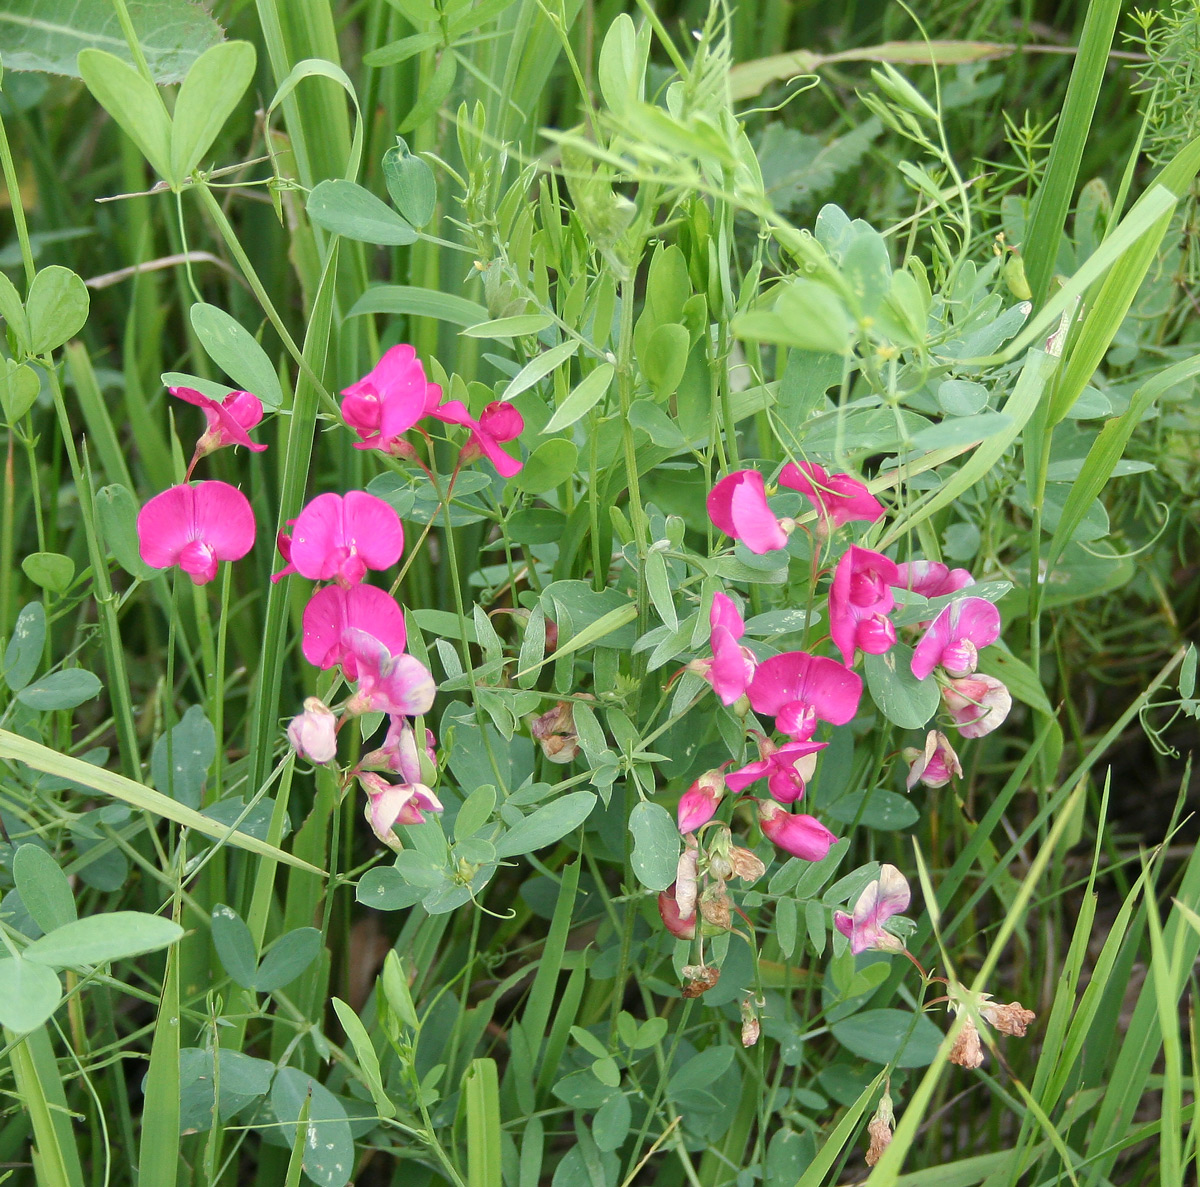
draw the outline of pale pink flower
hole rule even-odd
[[[402,436],[438,407],[442,395],[441,386],[427,382],[423,367],[411,345],[402,344],[391,347],[368,374],[343,390],[342,414],[346,422],[362,439],[354,445],[360,449],[378,449],[398,457],[412,457],[412,447]]]
[[[781,472],[779,478],[780,484],[796,490],[806,497],[813,505],[818,514],[817,535],[824,536],[847,522],[858,521],[874,523],[884,515],[884,508],[863,483],[846,474],[829,475],[824,468],[812,462],[803,461],[795,464],[789,462]]]
[[[405,783],[423,783],[422,756],[414,728],[404,716],[393,715],[389,721],[389,727],[382,747],[370,752],[361,759],[360,765],[365,768],[376,768],[388,770],[401,775]],[[424,756],[430,768],[436,767],[436,740],[432,730],[425,729]]]
[[[335,493],[322,494],[309,502],[296,519],[289,545],[289,566],[303,576],[318,581],[334,580],[346,589],[362,581],[368,569],[384,570],[395,564],[403,552],[404,534],[400,519],[392,507],[382,499],[363,491],[350,491],[344,497]]]
[[[303,613],[302,651],[308,662],[321,669],[327,669],[340,664],[348,680],[356,680],[357,670],[355,657],[343,639],[348,630],[368,632],[382,643],[391,654],[398,654],[405,649],[407,638],[403,611],[384,590],[365,584],[346,589],[333,585],[318,590],[309,601]]]
[[[680,798],[677,811],[678,826],[680,833],[690,833],[711,820],[725,791],[725,779],[718,768],[703,773]]]
[[[204,584],[216,577],[218,562],[240,560],[253,546],[256,531],[253,513],[246,495],[232,486],[220,481],[206,481],[194,485],[183,484],[172,487],[149,500],[137,516],[140,556],[146,564],[159,570],[178,564],[196,585]]]
[[[206,432],[200,437],[195,450],[195,458],[200,458],[224,446],[241,445],[252,451],[261,452],[269,447],[265,444],[255,444],[248,435],[248,430],[258,425],[263,418],[263,408],[260,400],[251,393],[243,391],[230,392],[222,401],[215,400],[194,389],[186,387],[167,388],[171,395],[200,408],[204,413],[207,423]]]
[[[680,912],[676,897],[676,885],[674,884],[658,894],[658,909],[664,925],[668,931],[678,939],[691,940],[696,937],[697,916],[694,908],[687,916]]]
[[[816,753],[828,744],[823,742],[796,741],[778,745],[760,735],[759,745],[760,759],[728,773],[724,780],[731,791],[740,792],[758,780],[766,777],[770,794],[781,803],[790,804],[803,796],[807,781],[812,778],[816,763]]]
[[[561,765],[572,762],[581,750],[574,722],[572,701],[559,701],[549,710],[541,714],[528,718],[532,738],[538,742],[544,755],[550,762]]]
[[[774,716],[778,730],[800,741],[811,738],[820,719],[839,726],[851,720],[857,711],[862,689],[862,678],[835,660],[802,652],[788,652],[767,659],[758,665],[747,691],[751,705],[757,713]]]
[[[907,881],[897,868],[889,864],[880,866],[879,876],[862,891],[853,909],[853,914],[835,911],[832,919],[838,931],[850,940],[851,951],[855,954],[871,949],[887,951],[901,951],[905,946],[900,939],[884,929],[883,925],[887,919],[906,910],[910,902],[910,890]]]
[[[337,718],[321,700],[315,697],[308,697],[304,703],[304,711],[292,720],[287,729],[288,738],[298,756],[316,765],[327,763],[337,756]]]
[[[956,726],[965,738],[978,738],[984,736],[1000,726],[1011,711],[1012,697],[1003,682],[990,676],[977,673],[966,677],[952,678],[941,689],[942,699]]]
[[[484,454],[502,477],[511,478],[523,468],[523,463],[501,448],[501,444],[517,438],[524,429],[524,421],[519,411],[510,403],[495,401],[486,406],[476,420],[459,400],[449,400],[431,412],[434,418],[445,423],[460,425],[470,430],[468,439],[460,454],[460,464],[467,464]]]
[[[953,601],[938,614],[914,649],[911,665],[913,675],[922,680],[929,676],[935,667],[941,666],[949,676],[965,676],[974,672],[977,666],[979,650],[995,642],[999,636],[1001,623],[999,611],[991,601],[977,597],[966,597]]]
[[[962,777],[962,767],[956,754],[945,735],[939,731],[928,731],[924,750],[911,747],[904,748],[903,754],[904,760],[910,764],[906,784],[907,789],[911,791],[918,781],[933,789],[945,786],[954,778]]]
[[[742,541],[750,551],[759,554],[786,547],[787,534],[767,504],[763,476],[755,470],[743,470],[731,474],[717,483],[707,497],[707,510],[712,523],[725,534]]]
[[[357,777],[369,797],[364,813],[378,839],[393,849],[401,849],[401,843],[393,830],[395,825],[416,825],[425,822],[423,812],[442,812],[443,806],[430,788],[420,783],[394,784],[371,772],[360,772]]]
[[[402,652],[393,654],[379,639],[363,630],[349,629],[343,633],[343,642],[355,661],[357,688],[347,705],[346,712],[355,715],[370,712],[381,712],[393,715],[413,716],[424,714],[432,707],[436,691],[436,685],[428,669],[412,656]]]
[[[777,847],[794,856],[811,861],[818,861],[824,859],[837,838],[812,815],[794,814],[770,800],[758,801],[759,822],[763,832]]]
[[[838,562],[829,593],[829,622],[831,637],[848,667],[853,661],[857,649],[870,654],[883,654],[896,640],[895,629],[887,616],[895,606],[892,590],[897,574],[895,562],[879,553],[852,545]]]

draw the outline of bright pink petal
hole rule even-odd
[[[767,504],[763,476],[754,470],[743,470],[729,475],[714,486],[707,499],[707,507],[710,518],[716,527],[727,535],[740,540],[753,552],[760,554],[787,546],[787,536]]]
[[[176,564],[183,548],[194,538],[195,506],[194,488],[185,483],[170,488],[149,500],[140,510],[137,520],[140,554],[143,561],[153,568],[164,569]]]
[[[831,638],[841,653],[845,664],[850,665],[858,648],[877,655],[887,650],[895,640],[894,630],[886,617],[894,607],[894,597],[890,588],[896,584],[897,572],[895,563],[880,553],[852,545],[839,560],[830,589],[828,607]]]
[[[195,486],[195,519],[197,536],[211,548],[217,560],[230,561],[241,559],[253,548],[256,532],[254,516],[248,499],[240,490],[224,482],[206,481]]]
[[[524,429],[524,421],[520,412],[510,403],[502,401],[494,401],[485,407],[479,419],[480,427],[497,442],[505,442],[515,439]]]
[[[345,669],[348,679],[354,679],[353,659],[343,643],[342,636],[348,630],[360,629],[373,636],[392,654],[403,652],[406,642],[406,629],[402,610],[385,591],[371,585],[356,585],[348,590],[338,586],[330,586],[317,591],[310,600],[303,614],[302,652],[307,660],[319,668],[327,669],[348,659],[352,662]]]
[[[719,626],[712,632],[711,641],[713,657],[706,676],[720,700],[727,706],[732,705],[743,695],[755,672],[755,661],[726,628]]]
[[[793,814],[769,801],[760,801],[759,806],[760,823],[764,833],[780,848],[794,856],[811,861],[823,860],[837,838],[814,817],[801,814]]]
[[[723,627],[736,639],[740,640],[745,630],[744,621],[735,604],[729,596],[718,591],[713,597],[710,609],[710,627],[714,629],[719,626]]]
[[[360,554],[368,568],[378,570],[390,568],[398,561],[403,551],[404,537],[402,525],[396,511],[384,500],[363,491],[350,491],[343,500],[343,517],[347,544]]]
[[[862,691],[862,679],[842,664],[825,657],[816,657],[803,652],[788,652],[768,659],[759,664],[747,692],[755,712],[776,717],[787,705],[800,701],[813,707],[819,719],[841,726],[851,720],[857,711]]]
[[[986,599],[975,597],[967,597],[951,603],[939,613],[916,646],[911,663],[913,674],[919,679],[925,679],[939,664],[959,674],[964,669],[974,670],[974,662],[958,662],[961,655],[973,656],[975,652],[995,642],[1000,633],[1001,621],[999,612],[995,605]],[[959,647],[963,642],[970,645],[966,649]]]
[[[962,568],[950,569],[942,563],[922,560],[897,564],[896,587],[910,590],[926,598],[944,596],[974,584],[974,579],[968,571]]]
[[[862,483],[846,474],[829,475],[820,465],[809,462],[786,465],[780,475],[780,483],[798,491],[809,499],[820,516],[829,518],[835,528],[851,521],[876,522],[884,513],[884,508]]]

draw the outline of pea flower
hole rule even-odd
[[[675,896],[675,883],[658,895],[658,907],[661,918],[666,929],[678,939],[691,940],[696,937],[697,917],[695,909],[685,916],[680,911]]]
[[[288,738],[298,756],[317,766],[332,761],[337,751],[337,718],[319,698],[309,696],[304,703],[304,711],[290,722],[287,731]]]
[[[981,993],[975,1000],[975,1008],[980,1019],[1000,1033],[1017,1037],[1025,1037],[1028,1027],[1036,1018],[1036,1014],[1015,1001],[1007,1004],[994,1003],[990,993]],[[978,1068],[985,1060],[979,1032],[974,1020],[969,1017],[954,1043],[949,1058],[952,1063],[971,1069]],[[969,993],[963,986],[952,983],[948,986],[951,1010],[959,1014],[971,999]]]
[[[710,609],[710,645],[713,653],[711,659],[697,659],[688,664],[688,669],[702,676],[711,686],[724,705],[733,705],[743,696],[754,675],[757,659],[753,652],[739,643],[745,631],[743,619],[733,600],[723,593],[717,592],[713,597]]]
[[[357,678],[357,659],[343,638],[349,630],[368,632],[393,655],[404,651],[407,639],[403,611],[383,589],[363,584],[347,589],[334,585],[318,590],[306,605],[302,619],[302,652],[308,662],[321,669],[341,665],[346,678],[352,681]]]
[[[759,746],[761,758],[725,775],[725,783],[731,791],[740,792],[759,779],[766,778],[771,795],[781,803],[790,804],[803,796],[806,784],[815,770],[816,753],[828,744],[823,742],[795,741],[779,745],[760,735]]]
[[[363,491],[350,491],[344,497],[335,493],[321,494],[308,503],[294,522],[294,531],[287,546],[289,567],[303,576],[316,581],[334,580],[347,589],[362,581],[368,569],[384,570],[395,564],[403,552],[404,534],[400,519],[392,507],[382,499]]]
[[[940,689],[943,702],[960,733],[966,738],[980,738],[991,732],[1003,723],[1011,709],[1012,699],[1007,687],[999,679],[978,673],[969,676],[952,678]]]
[[[517,438],[524,429],[523,416],[510,402],[494,401],[484,408],[478,419],[473,418],[461,401],[449,400],[431,412],[433,416],[444,423],[457,424],[469,429],[469,437],[460,455],[459,464],[467,464],[484,454],[502,477],[511,478],[523,468],[523,462],[500,448],[501,444]]]
[[[821,466],[811,462],[788,463],[779,475],[780,484],[798,491],[811,502],[818,514],[817,533],[821,538],[848,522],[859,521],[874,523],[884,515],[884,508],[863,483],[846,474],[830,474]]]
[[[572,762],[581,751],[573,715],[573,704],[569,701],[558,701],[552,709],[528,719],[531,736],[538,742],[544,755],[549,761],[560,765]]]
[[[911,791],[918,781],[932,789],[944,787],[954,778],[961,777],[963,772],[958,757],[944,734],[936,730],[928,732],[926,742],[923,750],[912,747],[905,748],[902,753],[905,761],[909,763],[909,771],[906,781],[906,788]]]
[[[871,1168],[878,1162],[892,1141],[895,1120],[894,1103],[889,1092],[885,1090],[875,1113],[867,1127],[869,1138],[869,1146],[864,1158],[866,1165]]]
[[[758,665],[747,691],[751,705],[757,713],[775,716],[777,729],[795,739],[805,741],[812,737],[820,719],[835,725],[845,724],[853,718],[857,710],[862,690],[862,678],[834,659],[813,656],[804,652],[787,652],[767,659]]]
[[[269,447],[265,444],[256,444],[249,437],[248,430],[258,425],[263,418],[263,408],[260,400],[250,392],[242,391],[231,392],[221,401],[215,400],[194,389],[181,386],[167,389],[171,395],[200,408],[205,414],[207,429],[197,442],[191,464],[192,468],[199,459],[222,447],[241,445],[254,452],[261,452]]]
[[[812,815],[793,814],[772,801],[758,801],[759,822],[763,832],[777,847],[794,856],[811,861],[818,861],[824,859],[837,838]]]
[[[431,414],[441,401],[442,391],[439,385],[427,382],[423,367],[412,345],[400,344],[390,348],[368,374],[343,390],[342,414],[348,426],[362,439],[354,444],[357,449],[377,449],[397,457],[413,457],[413,447],[402,437],[425,416]]]
[[[893,587],[909,590],[928,599],[947,595],[974,584],[974,577],[965,569],[959,568],[951,569],[944,564],[921,559],[897,564],[897,579]]]
[[[425,729],[424,755],[418,744],[415,729],[404,716],[392,715],[389,721],[389,727],[382,747],[370,752],[361,759],[360,767],[385,769],[401,775],[405,783],[424,783],[428,777],[422,768],[436,769],[436,738],[431,730]]]
[[[895,628],[887,617],[895,605],[892,589],[897,579],[897,568],[894,562],[879,553],[852,545],[838,562],[829,593],[829,621],[831,637],[848,667],[853,661],[857,649],[869,654],[883,654],[896,642]]]
[[[370,712],[382,712],[394,715],[413,716],[425,713],[432,707],[437,688],[431,674],[418,660],[402,651],[394,654],[376,637],[362,630],[350,629],[343,634],[343,642],[355,661],[357,688],[347,705],[346,712],[355,715]]]
[[[395,825],[416,825],[425,822],[423,812],[442,812],[443,806],[430,788],[418,783],[395,784],[372,772],[360,772],[357,777],[369,797],[364,813],[377,838],[392,849],[398,850],[403,847],[393,830]]]
[[[178,564],[197,586],[211,581],[216,575],[218,562],[240,560],[253,546],[256,531],[253,513],[247,497],[233,486],[219,481],[206,481],[194,485],[182,484],[172,487],[149,500],[141,509],[137,518],[140,556],[146,564],[158,570]]]
[[[965,597],[949,604],[938,614],[914,649],[911,665],[913,675],[922,680],[929,676],[935,667],[941,666],[950,677],[968,676],[976,670],[978,659],[978,650],[995,642],[1000,633],[1000,614],[995,605],[986,599],[977,597]]]
[[[726,781],[718,768],[703,773],[680,798],[677,810],[678,829],[682,834],[691,833],[713,818],[726,787]]]
[[[750,551],[760,554],[785,547],[788,534],[767,504],[763,476],[755,470],[742,470],[731,474],[717,483],[707,497],[706,505],[710,519],[716,527],[727,535],[743,542]]]
[[[853,915],[836,910],[833,915],[834,927],[849,940],[852,953],[858,954],[869,949],[897,952],[903,950],[904,944],[898,937],[885,930],[883,926],[886,920],[906,910],[910,902],[910,888],[903,874],[896,867],[884,863],[880,868],[879,876],[862,891],[853,909]]]

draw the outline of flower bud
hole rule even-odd
[[[674,884],[658,894],[658,905],[660,916],[667,930],[678,939],[691,940],[695,938],[697,920],[694,908],[687,916],[683,915],[679,908],[676,896],[676,886]]]
[[[298,756],[316,765],[328,763],[336,757],[337,747],[337,718],[321,700],[310,696],[304,703],[304,712],[293,719],[287,729],[288,738]]]
[[[817,861],[824,858],[837,838],[814,817],[803,814],[793,814],[772,801],[759,801],[759,819],[763,832],[780,848],[794,856],[811,861]]]
[[[693,832],[701,826],[711,820],[726,789],[724,777],[718,768],[703,773],[680,798],[677,812],[678,826],[681,833]]]
[[[962,777],[962,768],[957,756],[945,735],[938,731],[928,731],[924,750],[909,747],[904,749],[903,757],[910,765],[906,785],[910,791],[918,781],[931,789],[946,786],[953,778]]]

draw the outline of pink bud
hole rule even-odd
[[[787,535],[767,503],[763,476],[756,471],[742,470],[729,475],[714,486],[707,499],[707,509],[713,524],[725,534],[742,541],[750,551],[760,554],[787,546]]]
[[[725,780],[720,770],[714,769],[702,774],[681,797],[678,807],[678,825],[680,833],[690,833],[711,820],[725,791]]]
[[[956,726],[964,737],[977,738],[984,736],[1002,724],[1011,710],[1012,698],[1004,683],[993,677],[977,673],[966,677],[951,678],[941,690],[943,701]]]
[[[310,696],[304,703],[304,712],[293,719],[287,729],[288,737],[298,756],[316,765],[328,763],[336,757],[337,747],[336,717],[320,699]]]
[[[658,895],[659,912],[665,926],[670,933],[680,939],[691,940],[695,938],[697,921],[695,909],[687,916],[681,915],[675,896],[676,887],[674,883]]]
[[[822,860],[828,853],[837,838],[814,817],[802,814],[794,814],[770,800],[758,801],[759,820],[764,834],[780,848],[796,857],[811,861]]]

